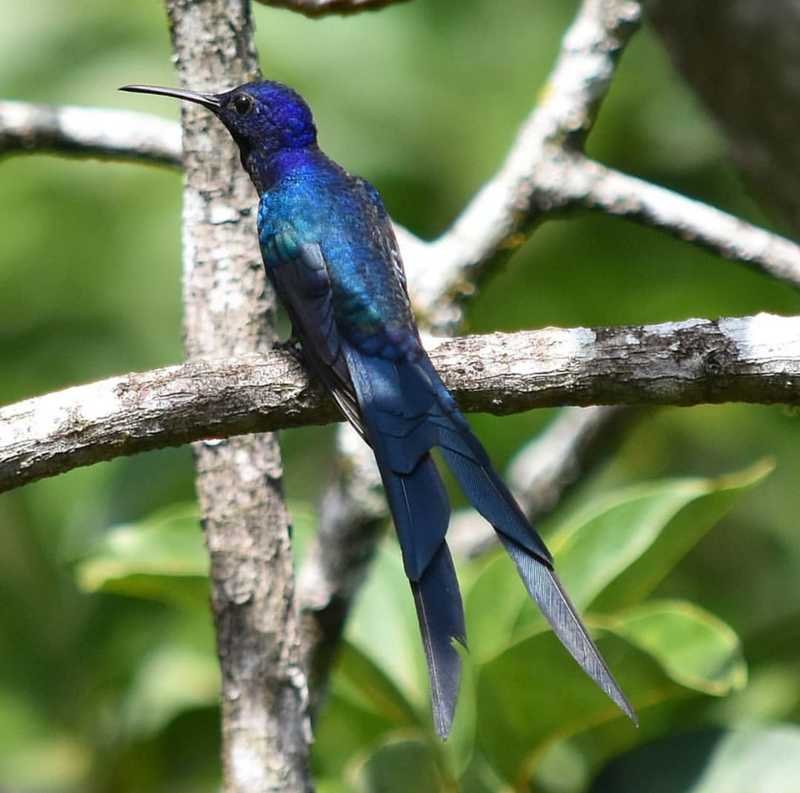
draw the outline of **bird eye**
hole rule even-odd
[[[254,107],[254,100],[247,94],[241,93],[234,96],[232,103],[235,110],[239,115],[244,116],[248,114]]]

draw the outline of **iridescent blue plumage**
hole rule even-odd
[[[573,657],[625,713],[635,720],[632,708],[611,675],[555,575],[550,554],[491,465],[484,450],[438,376],[422,346],[409,303],[401,260],[392,227],[377,190],[363,180],[352,176],[319,151],[312,115],[301,96],[274,81],[247,84],[222,94],[212,95],[133,85],[128,90],[167,94],[206,105],[225,124],[240,148],[242,162],[259,192],[258,231],[266,272],[288,312],[310,369],[329,389],[345,416],[374,449],[413,593],[429,669],[435,722],[438,733],[446,737],[451,727],[460,678],[460,658],[452,642],[466,643],[463,611],[456,576],[445,539],[450,512],[447,496],[430,451],[437,447],[469,500],[496,530],[531,595]]]

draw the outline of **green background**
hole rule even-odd
[[[207,614],[169,594],[148,598],[104,573],[88,584],[80,560],[115,556],[104,544],[112,527],[134,523],[193,499],[191,458],[186,447],[100,464],[0,496],[0,785],[23,791],[104,791],[213,790],[217,780],[215,678]],[[393,217],[424,238],[440,234],[499,164],[541,89],[576,3],[472,0],[458,3],[418,0],[373,14],[313,21],[284,11],[254,7],[263,73],[297,87],[314,109],[323,149],[377,185]],[[722,699],[694,693],[648,721],[648,708],[641,709],[642,732],[632,737],[616,722],[603,729],[581,725],[581,739],[549,742],[546,762],[506,771],[485,740],[461,783],[465,790],[500,790],[503,783],[555,792],[582,791],[607,758],[637,742],[668,736],[672,743],[651,750],[670,759],[694,750],[703,769],[720,746],[735,758],[740,734],[712,730],[746,727],[777,756],[789,756],[800,711],[800,562],[797,415],[787,408],[728,406],[659,410],[639,425],[616,456],[551,520],[553,530],[613,490],[672,477],[715,477],[772,457],[776,470],[735,505],[657,585],[657,597],[688,599],[728,624],[741,639],[750,685]],[[104,377],[181,361],[179,221],[181,179],[176,170],[24,155],[0,161],[0,403]],[[787,286],[659,233],[604,216],[576,216],[544,224],[504,268],[491,276],[469,307],[467,329],[476,332],[556,325],[625,324],[770,312],[798,314],[800,296]],[[32,0],[23,7],[4,0],[0,6],[0,96],[12,99],[145,110],[177,119],[178,107],[168,101],[116,93],[128,82],[175,84],[164,12],[158,3]],[[590,155],[609,164],[769,227],[728,161],[722,139],[673,71],[657,39],[645,28],[630,45],[588,145]],[[333,789],[390,790],[409,763],[422,775],[396,789],[432,790],[461,775],[433,742],[385,725],[371,709],[337,693],[315,751],[317,770]],[[288,497],[298,525],[310,527],[332,453],[331,427],[282,432]],[[544,637],[533,634],[488,665],[476,686],[481,734],[504,735],[509,714],[487,706],[523,688],[531,695],[565,659],[548,645],[529,674],[513,675],[515,655]],[[555,414],[540,411],[507,418],[474,416],[474,424],[500,467]],[[357,689],[376,671],[353,657],[339,675]],[[654,755],[619,759],[623,776],[658,765]],[[181,513],[182,536],[198,554],[193,519]],[[346,751],[335,744],[345,723],[353,728]],[[623,790],[622,777],[596,789]],[[782,733],[756,731],[780,721]],[[704,742],[684,735],[702,726]],[[373,752],[376,734],[392,738]],[[470,581],[486,570],[462,570]],[[401,582],[393,597],[408,600]],[[679,781],[664,791],[691,789]]]

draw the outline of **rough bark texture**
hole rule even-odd
[[[198,495],[211,562],[212,598],[222,676],[222,742],[224,788],[227,793],[296,792],[310,789],[308,770],[309,725],[307,715],[307,687],[299,656],[299,633],[294,601],[289,522],[282,494],[280,450],[274,435],[262,434],[197,444],[194,448]],[[273,338],[274,295],[267,290],[256,242],[255,211],[258,199],[240,164],[238,153],[226,130],[208,112],[191,104],[183,107],[185,184],[183,221],[185,332],[188,359],[238,355],[267,350]],[[248,0],[167,0],[171,33],[182,84],[196,90],[219,91],[257,77],[258,69]]]
[[[430,351],[433,362],[464,410],[505,414],[559,405],[685,405],[727,402],[799,404],[800,400],[800,318],[760,314],[753,317],[715,320],[700,319],[655,325],[542,330],[455,338],[442,342]],[[248,355],[236,360],[207,360],[116,378],[39,397],[0,409],[0,491],[97,461],[201,438],[331,421],[340,418],[330,398],[314,384],[288,352],[275,351],[263,356]],[[259,466],[229,482],[231,490],[219,494],[226,504],[240,497],[239,492],[265,479],[271,489],[280,470],[273,457],[257,457],[254,466],[268,459],[273,467],[265,478]],[[270,539],[259,534],[267,528],[253,517],[255,537],[230,550],[234,560],[257,539],[271,542],[270,551],[287,543],[283,534]],[[217,440],[202,444],[219,475],[220,452],[230,445]],[[213,547],[221,565],[227,557],[223,547]],[[224,536],[235,539],[233,516]],[[368,500],[367,513],[374,514],[375,503]],[[362,503],[355,492],[347,498]],[[277,586],[273,570],[269,581]]]
[[[797,108],[800,103],[800,47],[797,40],[800,27],[800,4],[793,0],[648,0],[647,8],[656,28],[663,38],[675,64],[710,111],[729,141],[733,158],[765,205],[775,208],[796,232],[800,232],[800,191],[797,184],[800,171],[800,137],[797,133]]]

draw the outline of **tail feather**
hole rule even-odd
[[[635,711],[611,673],[553,570],[543,564],[526,549],[500,534],[500,538],[516,566],[529,594],[535,601],[560,641],[584,671],[634,723],[639,724]]]
[[[552,556],[504,483],[494,470],[485,451],[462,415],[451,403],[449,394],[440,401],[445,414],[437,422],[442,455],[471,504],[493,526],[506,550],[512,558],[530,595],[536,602],[561,642],[585,672],[634,723],[638,723],[634,710],[611,673],[553,570]]]
[[[539,536],[531,527],[529,522],[506,486],[495,472],[488,461],[483,462],[465,454],[443,445],[441,449],[443,458],[457,480],[464,494],[473,506],[495,529],[498,533],[524,547],[534,556],[547,565],[552,565],[552,557]]]
[[[412,580],[419,579],[443,542],[449,521],[450,509],[447,494],[435,464],[430,454],[426,454],[409,474],[397,473],[380,465],[382,477],[402,552],[406,575]]]
[[[447,495],[429,450],[437,445],[470,502],[491,523],[515,563],[531,597],[536,601],[561,642],[589,676],[635,722],[635,713],[611,674],[554,573],[550,553],[491,464],[486,453],[426,356],[397,360],[367,354],[348,345],[343,346],[359,405],[364,432],[373,448],[380,469],[414,597],[430,678],[434,719],[438,735],[446,738],[451,728],[460,683],[461,661],[453,641],[466,645],[463,608],[452,560],[444,539],[450,516]]]
[[[454,639],[466,647],[466,633],[462,602],[452,559],[444,539],[450,513],[447,495],[433,460],[427,453],[408,475],[384,470],[382,474],[413,594],[428,668],[433,716],[437,732],[444,739],[449,734],[455,710],[460,683],[461,659],[453,644]]]
[[[447,738],[451,728],[459,689],[461,672],[461,658],[453,643],[454,639],[466,648],[466,632],[462,602],[452,559],[446,544],[442,543],[438,551],[418,581],[410,581],[412,589],[429,672],[433,714],[437,734],[442,738]]]

